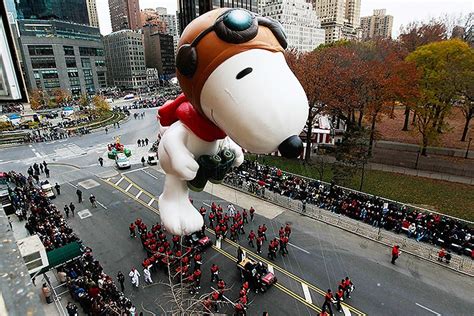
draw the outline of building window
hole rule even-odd
[[[68,56],[73,56],[75,55],[74,51],[74,47],[70,46],[63,46],[64,50],[64,54]]]
[[[99,86],[102,88],[106,88],[106,79],[105,72],[97,72]]]
[[[45,89],[50,89],[59,88],[60,86],[60,84],[58,74],[56,70],[45,70],[47,71],[42,71],[42,75]]]
[[[28,49],[30,57],[31,56],[50,56],[54,55],[52,46],[50,45],[28,45]]]
[[[91,62],[89,58],[81,58],[81,63],[83,68],[91,68]]]
[[[105,67],[105,61],[103,60],[96,60],[95,62],[95,66],[98,67]]]
[[[31,59],[32,67],[33,69],[52,68],[56,68],[55,58],[33,58]]]
[[[75,68],[77,67],[76,60],[75,58],[66,58],[65,61],[66,59],[66,64],[67,68]]]

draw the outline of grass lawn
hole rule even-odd
[[[395,173],[373,170],[365,170],[365,177],[362,191],[375,195],[433,210],[439,212],[471,221],[474,221],[474,186],[407,175]],[[259,157],[258,162],[277,167],[280,169],[312,178],[320,179],[320,172],[321,166],[317,164],[309,165],[297,160],[291,160],[280,157],[269,156]],[[325,163],[322,180],[330,182],[333,175],[330,164]],[[354,177],[349,186],[354,189],[359,190],[361,175],[359,171]],[[254,159],[251,155],[248,159]]]

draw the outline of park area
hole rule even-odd
[[[401,131],[404,124],[405,114],[404,116],[405,109],[402,107],[398,107],[393,112],[393,117],[383,116],[380,123],[377,126],[377,135],[380,140],[383,140],[420,145],[421,141],[421,137],[419,133],[417,133],[415,125],[409,124],[409,131]],[[461,141],[463,130],[465,123],[465,118],[460,107],[453,107],[450,114],[446,119],[446,123],[447,125],[440,136],[437,143],[431,145],[434,147],[441,147],[462,149],[466,149],[467,145],[467,141]],[[413,115],[413,111],[410,114],[410,122],[412,124]],[[470,123],[471,130],[474,126],[474,119]]]
[[[375,170],[365,170],[363,186],[362,191],[371,194],[428,209],[445,214],[474,222],[474,211],[471,206],[474,205],[474,186],[451,182],[425,178]],[[292,173],[329,182],[333,179],[332,165],[328,163],[314,163],[310,164],[295,160],[291,160],[280,157],[270,156],[259,157],[258,162],[271,166],[273,166]],[[360,190],[361,170],[358,170],[347,184],[351,189]]]

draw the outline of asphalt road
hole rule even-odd
[[[390,264],[390,250],[378,244],[341,230],[287,211],[273,218],[268,218],[257,215],[254,222],[246,226],[246,232],[265,222],[269,228],[268,236],[276,235],[279,227],[289,222],[293,228],[288,258],[279,257],[270,263],[279,281],[277,285],[264,294],[252,294],[249,315],[257,315],[266,310],[272,315],[316,315],[323,302],[321,294],[328,288],[335,290],[341,278],[349,275],[357,287],[351,299],[347,301],[346,309],[352,314],[389,315],[472,315],[474,310],[472,295],[474,287],[473,279],[408,255],[402,255],[395,266]],[[145,254],[138,239],[130,239],[127,226],[139,216],[150,226],[159,220],[156,200],[162,189],[163,175],[155,168],[142,169],[136,164],[123,178],[112,165],[112,161],[106,161],[106,167],[97,167],[97,157],[105,155],[105,145],[116,135],[120,134],[125,145],[131,147],[136,159],[146,152],[146,148],[134,148],[136,139],[148,137],[152,141],[157,132],[154,114],[156,110],[148,110],[144,120],[131,120],[107,135],[103,132],[70,139],[64,142],[45,143],[1,149],[0,160],[0,169],[26,172],[27,165],[44,160],[50,162],[52,182],[60,182],[63,193],[54,201],[60,207],[76,199],[75,193],[76,187],[81,187],[86,198],[92,192],[100,203],[99,208],[94,208],[86,201],[77,207],[77,212],[88,210],[91,216],[82,219],[78,216],[68,219],[76,232],[86,245],[90,246],[107,273],[114,277],[119,269],[127,274],[131,267],[140,267]],[[221,267],[221,276],[230,288],[226,296],[233,300],[237,299],[241,281],[235,265],[236,243],[223,242],[220,247],[209,248],[204,255],[202,290],[200,294],[210,292],[209,268],[213,261]],[[132,299],[139,310],[160,313],[160,306],[169,307],[170,301],[166,296],[169,288],[159,282],[168,283],[164,273],[154,273],[154,285],[132,289],[130,283],[126,284],[125,294]],[[192,194],[196,206],[214,201],[224,206],[229,203],[207,193]],[[239,201],[248,197],[237,192],[232,204],[239,205]],[[249,251],[250,255],[266,262],[267,244],[265,244],[263,258],[259,257]],[[232,312],[231,306],[222,306],[222,312]],[[243,237],[242,246],[251,250]]]

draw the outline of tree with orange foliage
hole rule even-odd
[[[33,110],[37,110],[41,109],[46,105],[49,98],[47,94],[42,90],[38,89],[34,89],[30,92],[29,97],[29,99],[32,111]]]
[[[404,102],[412,99],[418,92],[417,84],[418,78],[418,73],[414,64],[405,61],[403,52],[397,44],[390,40],[382,39],[369,43],[364,52],[362,58],[365,63],[368,70],[364,78],[366,88],[366,102],[365,115],[370,123],[369,154],[370,156],[375,138],[376,124],[382,115],[392,115],[392,111],[395,104]]]
[[[56,88],[52,90],[52,95],[57,106],[61,106],[70,99],[71,95],[70,94],[67,90],[60,88]]]

